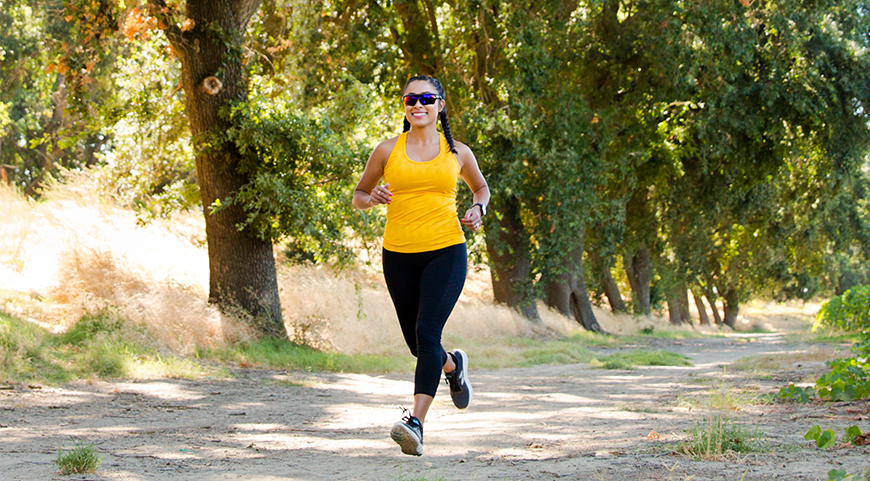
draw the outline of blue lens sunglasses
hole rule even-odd
[[[438,100],[443,100],[442,96],[435,94],[427,93],[422,94],[405,95],[402,100],[406,106],[415,106],[419,99],[421,105],[430,105],[434,104]]]

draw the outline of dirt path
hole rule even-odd
[[[834,428],[840,437],[843,427],[856,423],[868,431],[867,403],[827,405],[749,405],[728,414],[742,424],[758,428],[773,451],[715,462],[674,455],[668,447],[686,436],[685,431],[708,414],[691,401],[697,395],[716,393],[723,381],[756,393],[772,392],[814,367],[803,365],[764,380],[727,370],[727,364],[749,355],[798,351],[806,347],[787,345],[779,334],[749,335],[660,342],[655,347],[687,354],[696,365],[689,367],[643,368],[633,371],[611,371],[574,365],[470,371],[476,397],[469,410],[456,411],[442,386],[426,424],[424,457],[405,457],[388,437],[389,427],[400,417],[399,403],[407,403],[412,387],[409,375],[372,376],[240,370],[231,382],[173,380],[84,384],[58,389],[30,389],[23,386],[0,392],[0,480],[82,479],[97,480],[417,480],[634,479],[677,480],[733,479],[824,480],[832,467],[857,473],[870,464],[870,449],[851,447],[819,451],[801,437],[814,423]],[[95,444],[104,458],[97,475],[60,477],[55,463],[58,449],[71,449],[74,438]],[[662,438],[648,439],[653,430]]]

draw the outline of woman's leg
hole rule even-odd
[[[423,422],[440,383],[442,371],[450,371],[456,366],[441,345],[441,337],[444,326],[460,295],[465,281],[467,265],[466,245],[461,244],[429,253],[420,277],[420,294],[416,330],[418,358],[415,374],[415,399],[413,415]]]
[[[420,254],[395,253],[383,249],[383,268],[385,281],[396,312],[404,339],[412,355],[417,357],[416,323],[419,310],[420,284],[420,268],[417,263],[420,259]]]

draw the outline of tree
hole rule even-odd
[[[247,24],[260,5],[260,0],[238,0],[226,2],[187,1],[183,13],[162,0],[149,1],[147,14],[136,8],[128,12],[123,4],[82,0],[64,3],[64,17],[69,36],[77,41],[59,45],[59,68],[70,73],[72,104],[85,112],[90,107],[86,87],[92,82],[90,73],[112,68],[111,48],[118,41],[122,18],[129,18],[132,23],[123,25],[126,29],[159,28],[164,32],[174,54],[181,62],[181,85],[185,93],[185,110],[190,126],[202,208],[205,215],[209,260],[209,300],[225,309],[238,309],[252,316],[252,321],[262,332],[273,335],[285,335],[278,295],[276,273],[270,238],[261,236],[250,226],[244,227],[247,216],[244,205],[232,204],[216,210],[250,181],[250,177],[239,169],[242,158],[238,148],[225,134],[232,128],[229,118],[230,105],[247,100],[247,82],[242,45]]]

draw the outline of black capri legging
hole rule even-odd
[[[447,355],[441,344],[442,330],[460,295],[466,278],[467,260],[466,246],[464,243],[436,250],[418,253],[400,253],[383,250],[383,267],[386,283],[396,311],[404,338],[411,352],[417,359],[415,374],[415,394],[426,394],[434,397],[440,381],[442,369],[447,360]]]

